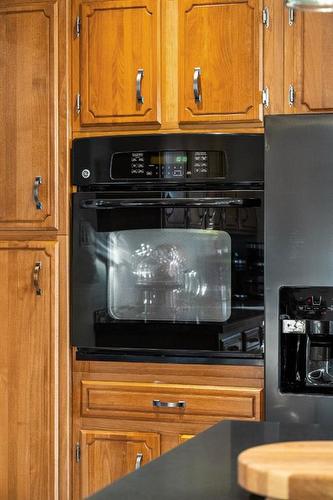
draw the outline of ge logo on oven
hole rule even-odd
[[[91,173],[89,169],[84,169],[81,174],[84,179],[88,179],[90,177]]]

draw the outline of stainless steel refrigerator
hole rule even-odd
[[[333,114],[309,115],[288,115],[267,117],[265,121],[265,383],[266,419],[283,422],[322,423],[332,423],[333,419]]]

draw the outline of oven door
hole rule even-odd
[[[219,351],[223,325],[229,324],[236,312],[237,320],[243,315],[243,319],[254,314],[262,313],[258,273],[249,273],[247,260],[251,259],[252,246],[258,245],[262,240],[261,216],[262,202],[261,192],[224,192],[194,193],[195,192],[105,193],[77,193],[73,195],[72,315],[72,342],[75,346],[126,350],[193,351]],[[257,302],[251,306],[248,301],[249,293],[257,296]],[[245,270],[246,279],[240,279]]]

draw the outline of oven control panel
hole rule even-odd
[[[124,180],[143,179],[148,181],[159,180],[192,180],[214,178],[225,178],[226,174],[226,160],[225,153],[221,151],[136,151],[128,152],[114,153],[111,160],[111,179],[120,180]]]

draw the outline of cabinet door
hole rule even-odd
[[[0,229],[25,228],[55,228],[57,216],[55,212],[57,191],[57,176],[55,167],[57,159],[57,59],[56,55],[57,45],[57,3],[29,3],[23,5],[0,7],[0,64],[2,75],[0,81]]]
[[[180,50],[179,54],[180,82],[180,122],[259,122],[262,118],[261,92],[262,88],[262,41],[261,0],[187,0],[183,0],[180,4]]]
[[[333,14],[323,13],[295,12],[294,23],[288,23],[288,11],[286,8],[285,17],[286,44],[285,51],[285,112],[297,113],[312,112],[333,112],[333,68],[332,64],[333,54]],[[289,102],[290,98],[289,91],[291,84],[294,88],[294,103]]]
[[[15,500],[57,499],[57,466],[58,454],[56,442],[58,425],[56,414],[57,366],[56,368],[57,348],[55,300],[57,252],[57,243],[10,243],[0,242],[0,266],[1,270],[0,293],[1,340],[0,359],[0,392],[1,396],[0,413],[1,444],[0,449],[0,498]]]
[[[80,64],[81,92],[81,125],[109,124],[158,123],[159,119],[159,11],[159,0],[111,0],[109,1],[94,1],[81,4]]]
[[[160,452],[160,435],[153,433],[130,432],[108,431],[81,431],[81,450],[80,467],[81,499],[89,495],[125,475],[139,468],[151,460],[159,456]]]

